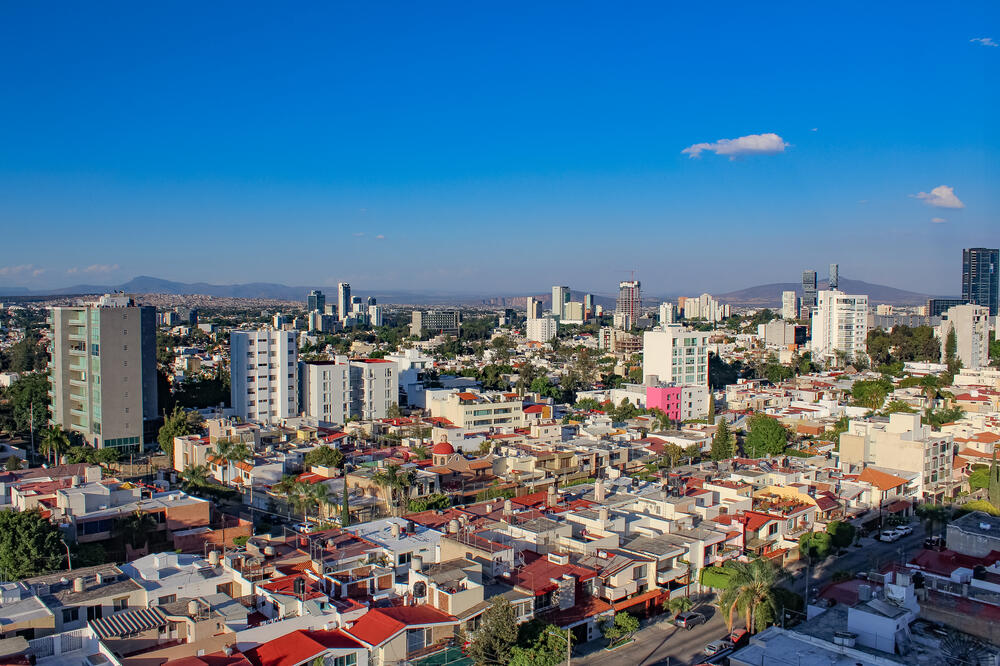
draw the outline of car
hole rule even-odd
[[[913,533],[913,528],[908,525],[897,525],[894,529],[902,533],[902,535],[908,535]]]
[[[734,629],[727,639],[732,643],[734,647],[741,647],[745,645],[749,642],[750,636],[749,632],[744,629]]]
[[[883,542],[894,542],[899,539],[902,535],[901,533],[893,529],[883,531],[879,534],[878,539]]]
[[[946,541],[940,536],[933,536],[924,540],[923,545],[925,549],[938,550],[944,550],[946,547]]]
[[[705,655],[710,657],[715,656],[733,648],[733,643],[727,638],[723,638],[711,642],[706,645],[703,651]]]
[[[673,622],[676,626],[689,630],[700,624],[704,624],[708,619],[703,614],[693,611],[689,611],[680,614],[675,618]]]

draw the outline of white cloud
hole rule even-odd
[[[375,238],[378,240],[384,240],[385,238],[386,237],[382,234],[378,234]]]
[[[783,152],[788,145],[781,137],[773,133],[749,135],[732,139],[723,139],[710,143],[698,143],[682,150],[682,154],[687,154],[692,158],[699,158],[702,152],[707,151],[713,152],[719,155],[727,155],[732,160],[745,155],[766,154],[775,154]]]
[[[935,224],[941,224],[947,222],[947,218],[937,217],[933,217],[930,221]]]
[[[990,47],[996,47],[1000,46],[996,41],[989,37],[982,37],[980,38],[976,38],[970,39],[970,42],[979,44],[983,46]]]
[[[82,269],[85,273],[109,273],[119,269],[119,264],[94,264]]]
[[[810,131],[815,132],[819,131],[818,130],[818,128],[814,127],[813,129],[812,127]]]
[[[363,232],[354,232],[353,235],[355,237],[362,237],[366,234]]]
[[[954,194],[954,188],[945,185],[941,185],[934,188],[929,192],[920,192],[912,196],[922,200],[928,205],[936,207],[958,209],[965,207],[964,203]]]
[[[0,276],[15,276],[23,274],[36,274],[36,271],[40,271],[44,272],[44,269],[40,269],[31,264],[22,264],[24,265],[8,266],[4,266],[0,267]]]

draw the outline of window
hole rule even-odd
[[[78,621],[79,617],[79,608],[75,607],[71,608],[64,608],[62,611],[62,622],[65,624]]]
[[[398,565],[402,565],[406,564],[410,562],[412,558],[412,553],[408,552],[399,554],[398,559]]]
[[[351,654],[335,657],[330,662],[329,658],[324,661],[328,661],[333,666],[356,666],[357,662],[357,653],[351,653]]]
[[[160,597],[157,599],[158,605],[162,605],[172,603],[176,601],[176,595],[168,595]]]
[[[113,604],[114,612],[117,612],[128,609],[128,597],[121,597],[123,598],[114,599]]]
[[[417,629],[408,629],[406,633],[407,635],[407,654],[423,649],[430,641],[430,636],[431,630],[428,628],[421,628]]]
[[[99,604],[95,605],[87,608],[87,622],[102,618],[103,614],[103,607]]]

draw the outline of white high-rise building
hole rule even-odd
[[[570,298],[570,288],[567,286],[552,286],[552,304],[551,311],[553,316],[561,318],[565,315],[565,304],[569,302]]]
[[[641,314],[641,284],[638,280],[620,281],[616,306],[615,327],[625,330],[630,330],[635,327]]]
[[[711,333],[691,331],[678,324],[672,324],[658,327],[643,334],[643,378],[649,384],[651,376],[655,376],[660,383],[696,384],[708,384],[708,346]]]
[[[340,282],[337,286],[337,312],[338,318],[342,321],[350,316],[352,309],[351,284],[344,282]]]
[[[811,347],[812,359],[816,362],[837,361],[837,352],[841,352],[848,362],[855,357],[866,353],[866,342],[868,330],[868,295],[849,295],[839,291],[824,290],[817,293],[817,305],[812,310],[812,336]]]
[[[369,324],[374,327],[383,326],[383,312],[382,305],[372,304],[367,307],[368,313]]]
[[[301,386],[301,408],[304,415],[316,419],[325,424],[344,424],[351,417],[367,420],[387,418],[390,406],[399,401],[398,369],[395,362],[383,359],[349,359],[345,356],[338,356],[334,360],[301,362],[300,366],[302,379]]]
[[[976,369],[989,365],[989,307],[974,305],[959,305],[949,309],[943,314],[939,330],[941,345],[941,360],[945,361],[947,339],[951,330],[955,330],[957,343],[956,356],[962,363],[963,368]]]
[[[539,317],[541,318],[530,319],[527,321],[526,334],[528,340],[540,342],[548,342],[557,336],[558,326],[557,320],[553,317]]]
[[[298,408],[298,361],[295,331],[266,329],[254,331],[233,331],[230,335],[231,403],[234,411],[241,419],[263,423],[274,423],[296,415]]]
[[[786,320],[794,320],[798,318],[800,307],[800,300],[797,294],[793,289],[782,293],[782,318]]]
[[[661,325],[673,324],[676,318],[676,308],[673,303],[665,302],[660,305],[659,312],[659,321]]]

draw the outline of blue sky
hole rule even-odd
[[[44,286],[122,282],[140,273],[185,281],[329,284],[348,279],[359,289],[425,289],[506,293],[536,292],[556,283],[607,294],[634,269],[648,293],[726,291],[759,283],[796,280],[802,270],[840,261],[841,275],[931,293],[958,294],[961,247],[1000,244],[1000,46],[1000,5],[984,3],[682,3],[634,4],[625,8],[604,3],[301,3],[293,10],[270,3],[67,3],[58,9],[32,2],[0,6],[0,285]],[[730,144],[739,154],[681,153],[690,146],[771,134]]]

